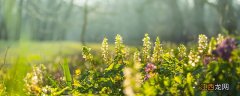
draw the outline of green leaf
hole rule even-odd
[[[62,65],[62,69],[63,67],[64,74],[66,81],[67,86],[71,89],[72,89],[72,79],[71,74],[69,68],[67,59],[65,59],[63,64]]]
[[[181,84],[181,80],[180,77],[176,76],[175,78],[174,76],[174,79],[177,83]]]
[[[114,64],[112,64],[106,69],[105,70],[107,71],[112,70],[114,66]]]

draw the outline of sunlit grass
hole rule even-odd
[[[5,54],[6,49],[9,45],[8,53],[7,51],[7,57],[6,59],[7,63],[13,63],[20,57],[26,59],[27,62],[30,63],[34,63],[47,62],[53,60],[56,56],[63,55],[68,55],[75,54],[81,51],[81,44],[74,42],[28,42],[24,43],[18,43],[20,44],[12,43],[13,44],[5,43],[1,43],[0,49],[0,60],[2,64]]]
[[[74,54],[80,54],[82,45],[76,42],[28,42],[14,43],[0,41],[0,64],[2,67],[0,78],[1,76],[0,80],[3,81],[0,83],[4,83],[7,88],[6,92],[10,95],[23,94],[24,94],[23,86],[24,84],[23,80],[26,74],[31,68],[32,66],[45,63],[48,62],[52,62],[59,56],[66,56]],[[4,78],[5,79],[1,79],[2,78]]]

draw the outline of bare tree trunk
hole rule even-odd
[[[84,39],[87,27],[88,19],[88,0],[86,0],[84,6],[84,12],[83,16],[84,14],[83,18],[83,22],[81,36],[81,42],[84,46],[85,44],[85,39]]]

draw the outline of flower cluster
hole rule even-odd
[[[114,60],[116,61],[114,62],[122,63],[125,56],[125,53],[127,52],[125,52],[122,38],[118,33],[115,39],[115,55],[116,53]]]
[[[237,48],[237,44],[235,40],[235,39],[229,37],[223,40],[223,41],[218,44],[217,43],[216,49],[212,51],[212,55],[213,54],[218,57],[220,57],[224,60],[229,61],[231,56],[232,51]]]
[[[115,38],[115,53],[118,54],[122,53],[123,47],[124,49],[122,37],[118,34],[117,35]]]
[[[45,69],[47,68],[43,65],[39,65],[41,66],[33,67],[33,68],[32,72],[27,73],[26,77],[24,79],[26,90],[30,96],[30,94],[32,94],[39,95],[42,91],[41,89],[43,85],[43,80],[44,74],[43,74]]]
[[[87,61],[91,62],[93,58],[92,54],[90,53],[91,49],[92,48],[87,48],[85,45],[82,49],[82,54],[84,59]]]
[[[149,62],[145,68],[145,72],[148,73],[153,71],[157,68],[156,67],[154,64],[150,63]]]
[[[179,51],[178,56],[179,58],[177,59],[182,60],[186,55],[186,48],[182,43],[178,48],[178,53]]]
[[[136,63],[140,62],[139,63],[141,62],[140,53],[138,52],[134,52],[133,59],[134,62]]]
[[[145,68],[145,70],[146,74],[144,80],[146,80],[150,78],[152,74],[153,71],[157,68],[154,64],[150,63],[148,63]]]
[[[151,60],[152,58],[152,62],[157,63],[161,62],[160,61],[161,55],[163,52],[162,46],[160,45],[160,41],[158,36],[157,39],[156,39],[153,53]]]
[[[217,43],[218,44],[219,44],[224,40],[224,36],[220,34],[219,33],[217,39],[216,37]]]
[[[56,91],[57,89],[58,88],[53,88],[50,86],[46,86],[42,88],[43,95],[44,94],[46,94],[47,95],[52,93]]]
[[[206,65],[210,63],[211,61],[216,60],[216,58],[212,56],[208,55],[207,55],[203,57],[203,64]]]
[[[104,38],[102,43],[101,52],[102,50],[102,55],[103,59],[106,64],[109,64],[110,60],[109,62],[109,53],[108,40],[107,38]]]
[[[200,56],[196,53],[198,52],[194,52],[193,50],[190,50],[190,52],[188,56],[189,60],[188,59],[188,64],[193,65],[191,66],[196,66],[197,62],[198,63],[200,59]]]
[[[148,61],[150,58],[151,47],[150,36],[149,38],[148,34],[145,34],[144,38],[143,39],[143,44],[142,55],[143,61],[144,63]]]
[[[199,35],[198,44],[198,50],[201,55],[206,49],[208,45],[208,39],[205,35],[201,34]]]

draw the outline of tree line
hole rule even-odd
[[[116,34],[120,34],[125,38],[127,43],[135,43],[140,40],[145,33],[150,33],[150,37],[154,37],[158,36],[163,40],[178,42],[186,42],[191,40],[199,34],[215,35],[219,33],[234,34],[239,34],[239,24],[240,12],[239,1],[235,0],[218,0],[214,1],[206,0],[100,0],[102,1],[96,0],[0,0],[0,40],[12,41],[27,40],[45,41],[54,40],[69,40],[80,41],[84,44],[86,42],[98,42],[104,37],[108,37],[112,43]]]

